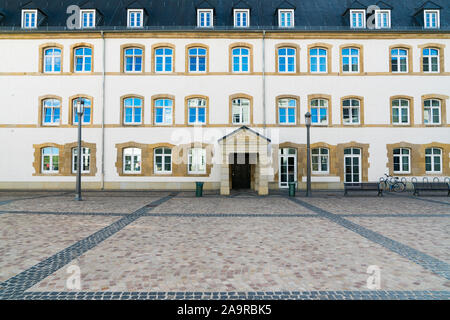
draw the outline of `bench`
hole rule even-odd
[[[344,183],[344,195],[347,195],[348,191],[376,191],[378,192],[377,196],[382,196],[382,189],[379,182],[364,182],[362,183]]]
[[[449,196],[450,194],[450,186],[448,183],[444,182],[412,182],[414,189],[414,195],[419,195],[419,191],[447,191],[447,196]]]

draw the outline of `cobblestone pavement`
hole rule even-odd
[[[445,197],[431,196],[416,198],[404,196],[364,197],[344,197],[340,194],[322,193],[310,198],[288,198],[280,192],[261,198],[250,193],[236,193],[229,197],[221,197],[212,192],[196,199],[191,192],[86,192],[84,202],[74,202],[72,194],[12,193],[0,193],[0,197],[10,197],[0,204],[0,299],[239,299],[450,299],[450,203]],[[372,291],[367,288],[367,267],[377,265],[381,271],[381,289]],[[81,291],[67,288],[68,266],[77,265],[81,272]]]

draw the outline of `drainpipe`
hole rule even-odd
[[[105,150],[105,82],[106,78],[105,65],[106,61],[105,42],[104,32],[102,29],[101,33],[103,49],[102,52],[102,61],[103,59],[102,67],[102,123],[101,128],[102,128],[101,151],[101,190],[104,190],[104,180],[105,172],[104,174]]]
[[[263,123],[264,135],[267,136],[266,133],[266,88],[265,69],[265,35],[266,31],[264,29],[262,32],[262,82],[262,90],[263,114]]]

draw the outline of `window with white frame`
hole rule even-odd
[[[80,11],[81,17],[80,21],[81,23],[81,28],[95,28],[96,10],[82,10]]]
[[[198,9],[197,12],[197,26],[200,27],[213,27],[213,9]]]
[[[344,73],[356,73],[360,72],[359,67],[360,54],[360,50],[357,48],[343,48],[342,51],[342,68]]]
[[[91,72],[92,70],[92,49],[88,47],[80,47],[75,49],[74,57],[75,71],[76,72]]]
[[[405,99],[396,99],[392,100],[392,124],[397,125],[407,125],[411,122],[409,120],[410,104],[409,100]]]
[[[206,173],[206,149],[200,148],[190,148],[188,154],[188,173],[191,174],[202,174]]]
[[[235,9],[234,12],[234,26],[237,27],[246,28],[244,27],[249,27],[250,23],[250,18],[249,9]]]
[[[129,9],[128,12],[128,27],[133,28],[139,28],[143,27],[143,9]]]
[[[141,149],[137,148],[125,148],[123,151],[123,172],[129,174],[137,174],[141,173]]]
[[[310,108],[311,112],[311,122],[312,124],[321,125],[327,125],[328,123],[328,100],[324,99],[312,99]]]
[[[280,188],[284,188],[288,187],[289,182],[297,182],[297,150],[294,148],[280,148],[279,151],[279,161],[280,159],[279,168],[280,172],[279,173],[279,184]]]
[[[188,107],[188,123],[191,124],[205,124],[206,122],[206,100],[202,98],[192,98],[187,101]]]
[[[278,48],[278,72],[283,73],[294,73],[296,70],[296,49],[294,48],[288,47],[284,47],[282,48]]]
[[[41,172],[44,173],[58,173],[59,171],[59,149],[55,147],[46,147],[41,150],[42,155],[41,162],[42,163],[41,168]]]
[[[207,49],[203,48],[190,48],[188,52],[189,58],[189,72],[206,72],[206,59]]]
[[[366,24],[366,14],[365,10],[350,10],[350,24],[351,28],[365,28]]]
[[[439,49],[433,48],[424,48],[423,51],[423,72],[432,73],[436,73],[440,72],[440,68],[439,61],[440,60],[439,53]]]
[[[424,10],[424,27],[427,28],[438,28],[440,27],[440,23],[439,10]]]
[[[82,149],[81,168],[82,168],[81,172],[84,173],[89,173],[90,171],[90,166],[91,152],[90,148],[87,148],[83,147]],[[73,148],[72,151],[72,173],[77,173],[78,159],[78,148]]]
[[[294,10],[292,9],[286,10],[288,9],[280,9],[278,10],[278,14],[279,22],[278,20],[279,26],[280,27],[286,28],[290,27],[294,27]]]
[[[249,72],[249,70],[250,50],[247,48],[233,48],[232,51],[232,68],[233,72]]]
[[[394,173],[410,173],[410,150],[406,148],[398,148],[393,150],[393,169]]]
[[[37,10],[22,10],[22,28],[33,29],[33,28],[37,28],[37,18],[38,14]]]
[[[348,125],[351,124],[360,124],[360,100],[356,99],[347,99],[343,100],[343,123]]]
[[[169,125],[173,123],[173,100],[171,99],[157,99],[156,101],[155,99],[154,114],[154,118],[155,124],[160,125]]]
[[[324,174],[329,172],[329,150],[326,148],[313,148],[311,151],[312,172],[318,174]]]
[[[168,174],[172,172],[172,167],[171,163],[172,159],[172,150],[169,148],[164,147],[162,148],[158,148],[154,149],[154,172],[158,174]]]
[[[441,173],[442,171],[442,166],[441,168],[442,160],[442,150],[438,148],[427,148],[425,151],[425,165],[426,173]]]
[[[249,124],[250,120],[250,100],[245,98],[238,98],[232,100],[232,123],[235,124]]]
[[[296,114],[297,100],[292,98],[282,98],[278,100],[278,115],[279,123],[281,124],[292,125],[296,124]]]
[[[311,48],[310,51],[310,72],[313,73],[326,73],[327,71],[327,49],[321,48]]]
[[[437,125],[441,124],[441,101],[436,99],[429,99],[424,101],[424,124],[433,125]]]
[[[173,49],[169,48],[156,48],[155,51],[155,72],[161,73],[168,72],[172,72],[173,70]]]
[[[142,122],[142,105],[143,103],[141,98],[125,98],[123,104],[124,102],[124,124],[131,125],[141,124]]]
[[[61,72],[61,49],[57,48],[48,48],[44,50],[44,72],[47,73],[54,73]]]
[[[378,29],[389,28],[391,27],[391,23],[390,10],[376,10],[375,13],[375,27]]]
[[[78,118],[77,107],[76,107],[78,99],[82,99],[84,103],[84,108],[82,124],[90,124],[91,122],[92,108],[92,104],[90,99],[86,98],[82,97],[84,98],[79,98],[73,99],[72,104],[72,111],[73,117],[72,122],[73,126],[78,124]]]
[[[42,105],[42,116],[43,114],[42,120],[42,124],[45,125],[60,125],[61,104],[60,100],[56,99],[44,99]]]
[[[407,73],[408,71],[408,50],[406,49],[396,48],[391,50],[391,69],[393,73]]]
[[[143,68],[143,50],[140,48],[127,48],[124,53],[125,57],[124,61],[125,65],[125,72],[142,72]]]
[[[59,170],[59,149],[55,147],[47,147],[42,149],[42,172],[45,173],[57,173]]]

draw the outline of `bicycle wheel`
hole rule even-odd
[[[394,184],[392,188],[394,192],[403,192],[405,189],[405,184],[401,182],[398,182]]]

